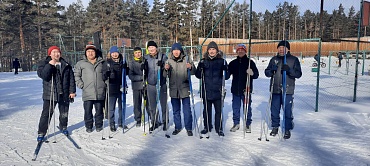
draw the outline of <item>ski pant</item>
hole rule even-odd
[[[109,96],[109,107],[108,105],[109,113],[109,121],[110,125],[115,125],[115,116],[116,104],[118,101],[118,116],[119,114],[118,120],[118,124],[122,124],[122,101],[121,94],[117,94]]]
[[[233,94],[232,102],[233,116],[233,121],[234,125],[236,124],[240,124],[240,110],[242,104],[242,106],[243,106],[242,110],[243,110],[243,117],[244,115],[244,104],[241,103],[245,103],[244,102],[244,95],[235,95]],[[251,102],[252,104],[251,94],[249,94],[249,100],[247,118],[246,124],[247,126],[251,125],[252,119],[252,113]]]
[[[283,99],[282,94],[274,94],[272,95],[271,108],[271,113],[272,127],[279,127],[280,125],[280,109],[283,104]],[[292,108],[293,110],[293,99],[294,99],[292,94],[287,94],[286,97],[285,108],[284,112],[285,120],[284,124],[285,126],[285,130],[291,130],[294,128],[293,117]]]
[[[38,130],[38,134],[41,134],[45,135],[48,129],[50,120],[51,120],[56,104],[58,104],[59,114],[59,125],[60,129],[66,128],[67,126],[68,120],[69,102],[65,102],[61,101],[57,102],[55,101],[50,104],[50,100],[43,100],[43,109],[40,117]],[[52,109],[51,106],[51,105],[53,105]],[[49,113],[50,111],[50,115],[49,117]]]
[[[221,105],[221,99],[215,100],[204,100],[203,98],[203,104],[204,108],[203,113],[204,125],[204,129],[209,129],[210,132],[213,127],[212,124],[212,104],[214,105],[215,111],[215,128],[217,133],[223,130],[222,128],[221,119],[222,110]]]
[[[148,106],[148,112],[153,124],[154,124],[155,120],[157,121],[155,122],[160,122],[159,119],[159,108],[157,104],[157,93],[156,86],[154,85],[149,85],[148,83],[147,88]],[[166,117],[168,121],[168,113],[166,109],[168,109],[167,104],[167,87],[165,84],[160,87],[160,97],[159,101],[161,106],[162,114],[162,118],[163,122],[166,122]],[[157,109],[158,107],[158,111],[156,114]]]
[[[18,74],[18,68],[15,68],[15,74],[14,72],[15,75]]]
[[[133,109],[134,114],[134,118],[136,122],[140,122],[141,121],[142,111],[141,113],[142,105],[143,90],[133,90],[133,99],[134,111]]]
[[[182,101],[182,106],[184,117],[184,121],[185,129],[188,130],[192,130],[192,115],[190,105],[190,98],[188,97],[180,99],[181,98],[171,98],[171,105],[172,103],[174,121],[175,125],[175,129],[179,129],[178,130],[182,129],[181,110],[181,103]]]
[[[104,114],[103,112],[104,100],[87,100],[89,101],[84,101],[83,105],[84,107],[84,117],[85,127],[91,129],[93,128],[94,119],[92,118],[95,117],[95,124],[96,128],[100,128],[103,126],[103,122]],[[95,116],[93,116],[92,109],[93,109],[93,105],[95,109]]]

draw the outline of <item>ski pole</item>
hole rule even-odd
[[[261,141],[262,139],[262,134],[264,133],[266,140],[267,141],[269,141],[266,130],[269,128],[265,129],[265,124],[266,122],[267,124],[266,117],[270,122],[271,118],[269,118],[271,106],[272,96],[273,92],[274,78],[274,73],[272,76],[272,82],[270,88],[270,93],[268,106],[265,112],[264,118],[261,113],[261,124],[260,137],[257,139]]]
[[[53,101],[53,97],[54,93],[53,95],[54,90],[53,92],[54,84],[54,78],[52,74],[51,81],[51,90],[50,94],[49,107],[49,112],[48,121],[48,125],[47,127],[48,129],[46,133],[46,141],[44,142],[48,143],[49,142],[48,139],[49,135],[48,137],[50,122],[52,114],[52,109],[53,105],[51,104],[53,104],[52,99]]]
[[[207,104],[208,106],[206,92],[206,87],[204,75],[204,69],[202,69],[202,76],[204,91],[204,97],[203,101],[205,106],[206,117],[207,129],[208,133],[207,131],[207,137],[205,138],[209,138],[210,137],[210,133],[209,120],[208,112],[208,108]]]

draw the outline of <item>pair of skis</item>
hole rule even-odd
[[[34,152],[33,155],[32,161],[36,161],[37,158],[40,150],[44,142],[47,143],[48,143],[50,142],[46,139],[43,140],[38,142]],[[69,141],[73,144],[76,149],[81,149],[81,148],[69,134],[68,135],[62,134],[66,136]],[[58,128],[59,130],[59,125]],[[57,142],[52,142],[55,143]]]

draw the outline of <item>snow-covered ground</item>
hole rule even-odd
[[[225,128],[225,137],[219,138],[213,130],[209,139],[200,139],[196,131],[194,137],[188,137],[184,131],[170,138],[165,138],[165,132],[157,130],[151,135],[143,135],[143,128],[136,128],[133,118],[132,91],[128,92],[126,120],[129,130],[123,134],[121,129],[114,133],[110,132],[106,120],[104,132],[86,133],[83,120],[83,110],[81,98],[81,90],[77,91],[78,96],[70,106],[69,119],[69,129],[71,136],[82,149],[76,149],[72,143],[56,129],[54,130],[52,121],[49,131],[49,137],[50,143],[42,145],[37,161],[31,161],[36,145],[37,127],[42,108],[42,82],[35,72],[21,72],[18,76],[11,73],[0,73],[0,165],[275,165],[370,165],[370,104],[369,75],[362,76],[359,82],[364,88],[357,95],[359,96],[356,102],[350,102],[353,92],[342,91],[344,94],[349,93],[348,98],[335,95],[340,89],[332,90],[333,86],[346,75],[345,66],[336,70],[342,75],[336,76],[333,70],[330,75],[322,69],[320,88],[323,92],[320,96],[319,112],[314,112],[316,73],[311,72],[310,61],[302,63],[303,77],[297,81],[295,99],[294,116],[295,127],[289,140],[282,140],[277,137],[269,137],[269,143],[263,139],[259,141],[261,125],[261,117],[266,111],[269,95],[268,89],[269,83],[263,72],[268,62],[261,58],[257,63],[260,73],[260,78],[254,81],[252,133],[246,134],[244,139],[242,130],[233,133],[228,131],[232,125],[231,95],[230,90],[231,80],[226,81],[227,93],[224,110]],[[195,94],[195,104],[196,114],[199,119],[200,100],[198,92],[199,83],[197,78],[193,77],[193,85]],[[171,134],[174,128],[171,108],[170,110],[170,129],[167,133]],[[345,89],[353,89],[353,86],[340,85]],[[58,124],[58,110],[56,109],[56,124]],[[345,102],[338,102],[337,97]],[[109,139],[108,134],[114,137]],[[102,140],[103,135],[107,140]],[[52,143],[55,139],[58,143]]]

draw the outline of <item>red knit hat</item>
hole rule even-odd
[[[61,54],[61,51],[59,47],[55,46],[51,46],[50,48],[49,46],[48,52],[48,56],[50,56],[50,55],[52,51],[52,50],[57,49]]]

